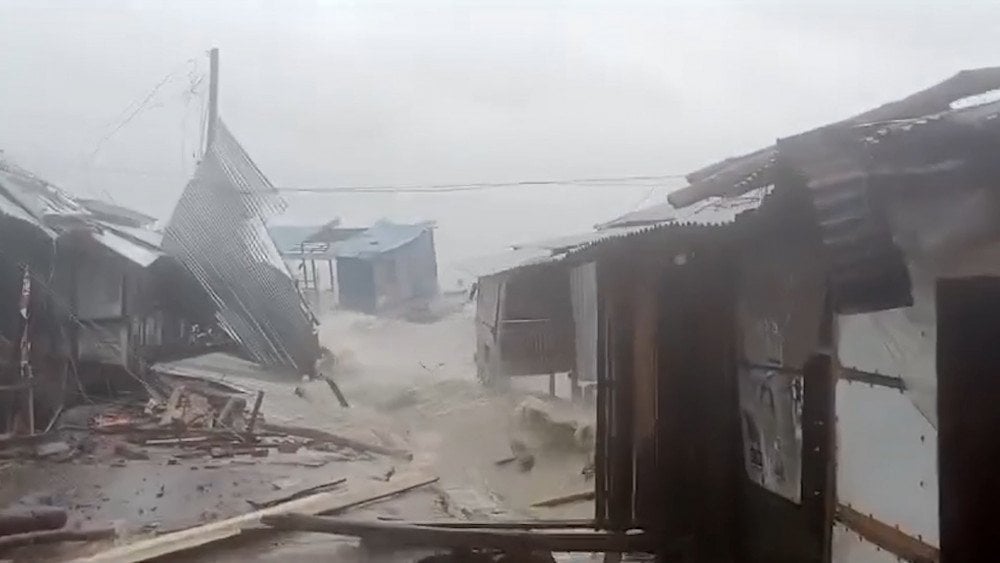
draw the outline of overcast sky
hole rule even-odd
[[[713,1],[409,1],[367,2],[273,1],[83,1],[1,0],[0,13],[0,149],[17,162],[82,195],[107,194],[120,203],[166,218],[190,171],[203,107],[205,51],[213,45],[222,49],[221,114],[274,184],[285,186],[413,184],[680,173],[903,96],[963,69],[999,64],[1000,6],[997,2]],[[577,231],[640,205],[662,201],[663,190],[634,186],[610,188],[524,188],[446,195],[396,195],[289,196],[290,212],[281,222],[317,223],[336,216],[358,225],[381,217],[437,219],[444,263],[537,237]],[[167,76],[171,77],[137,116],[112,135],[131,107]]]

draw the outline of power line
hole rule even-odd
[[[454,184],[396,185],[361,186],[344,186],[324,188],[316,187],[276,187],[277,192],[288,193],[311,193],[315,194],[334,193],[445,193],[475,191],[498,188],[553,186],[580,186],[601,187],[607,185],[623,184],[638,185],[648,182],[674,180],[686,178],[684,174],[664,174],[662,175],[633,175],[629,176],[531,180],[504,182],[481,182]]]

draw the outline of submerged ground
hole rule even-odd
[[[347,476],[347,486],[358,487],[407,471],[419,470],[439,476],[439,484],[350,512],[353,517],[389,517],[419,520],[445,518],[591,518],[593,506],[586,502],[548,509],[530,508],[536,501],[593,488],[582,471],[588,460],[586,434],[570,435],[560,431],[567,426],[586,427],[592,418],[592,409],[547,399],[548,377],[519,378],[506,390],[484,389],[475,378],[473,317],[470,306],[453,303],[443,318],[418,322],[332,311],[324,315],[320,340],[338,356],[335,377],[352,406],[342,409],[322,382],[308,383],[260,379],[236,382],[243,386],[265,390],[264,412],[268,421],[320,428],[370,442],[413,451],[412,462],[375,455],[346,455],[336,452],[271,453],[267,458],[178,459],[169,452],[150,451],[150,459],[122,462],[111,448],[62,463],[46,462],[8,463],[1,475],[0,502],[52,503],[71,509],[71,523],[83,526],[113,522],[125,533],[139,535],[178,529],[250,511],[249,500],[271,496],[282,487],[317,484]],[[255,559],[411,561],[413,554],[382,554],[374,558],[356,547],[356,540],[313,534],[273,535],[186,554],[183,560],[230,561]],[[531,450],[536,463],[526,472],[517,464],[497,465],[496,461],[510,456],[512,440]],[[17,553],[20,559],[80,556],[80,545]],[[525,423],[524,408],[544,410],[560,426],[556,430]],[[568,396],[566,381],[560,381],[561,396]],[[103,546],[91,545],[85,551],[98,551]]]

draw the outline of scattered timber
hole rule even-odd
[[[533,507],[553,507],[571,503],[592,500],[595,498],[595,491],[591,490],[548,499],[536,502],[531,505]]]
[[[53,530],[61,528],[66,524],[68,517],[67,512],[63,509],[55,507],[41,506],[3,510],[0,514],[0,536],[4,536],[42,530]]]
[[[337,446],[349,448],[359,451],[364,451],[407,460],[412,459],[412,453],[407,451],[364,442],[335,434],[320,429],[266,423],[261,427],[266,431],[275,432],[283,434],[305,438],[319,442],[331,443]]]
[[[411,547],[447,547],[459,549],[491,549],[519,553],[538,551],[579,552],[654,552],[653,539],[640,532],[626,533],[618,532],[590,531],[552,532],[538,530],[464,529],[418,526],[406,523],[356,520],[313,516],[291,513],[269,515],[263,518],[261,522],[278,529],[294,531],[306,531],[360,537],[391,545]]]
[[[116,532],[114,528],[99,528],[95,529],[75,530],[49,530],[29,532],[0,537],[0,550],[4,550],[19,547],[71,541],[91,541],[107,539],[116,537]]]
[[[357,506],[389,498],[436,482],[439,478],[419,473],[409,473],[398,476],[389,483],[369,482],[363,487],[321,493],[223,520],[163,535],[105,551],[79,561],[126,563],[136,562],[178,553],[240,535],[245,530],[252,529],[265,517],[291,512],[310,514],[339,513]]]

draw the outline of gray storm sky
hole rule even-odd
[[[208,67],[203,53],[214,44],[222,51],[221,115],[277,186],[322,186],[490,181],[682,172],[905,95],[966,68],[999,64],[1000,6],[997,2],[709,1],[320,2],[231,0],[194,2],[2,0],[0,8],[0,150],[46,178],[83,195],[107,193],[118,202],[166,217],[189,175],[202,106],[204,86],[191,84]],[[437,219],[444,262],[496,250],[511,242],[580,230],[645,203],[661,202],[662,192],[633,186],[620,188],[524,188],[448,195],[292,196],[286,222],[317,223],[337,215],[359,225],[380,217]],[[144,110],[110,138],[125,110],[172,72],[173,77]]]

